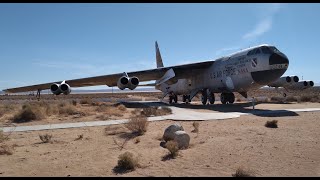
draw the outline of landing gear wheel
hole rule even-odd
[[[175,103],[177,103],[178,99],[177,95],[173,95],[175,96],[173,98]]]
[[[214,104],[215,100],[215,98],[214,93],[213,93],[209,90],[207,91],[209,102],[210,104]]]
[[[220,99],[222,104],[226,104],[228,100],[227,94],[225,93],[221,93]]]
[[[231,104],[233,104],[235,100],[235,97],[233,93],[228,93],[228,102]]]
[[[202,104],[205,105],[207,104],[207,98],[208,100],[207,95],[207,91],[206,90],[202,90],[202,94],[201,99]]]
[[[186,95],[186,103],[189,104],[191,102],[190,95]]]

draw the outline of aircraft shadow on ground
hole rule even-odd
[[[199,109],[210,110],[220,112],[234,112],[247,113],[258,116],[263,117],[277,117],[294,116],[298,116],[300,115],[295,112],[286,110],[280,110],[258,109],[256,108],[253,110],[251,102],[246,103],[224,104],[203,105],[195,104],[187,104],[183,103],[179,104],[172,104],[170,105],[166,103],[162,102],[122,102],[122,104],[126,106],[128,108],[145,108],[149,107],[168,106],[172,106],[180,108],[189,109]],[[260,104],[259,102],[255,105]]]

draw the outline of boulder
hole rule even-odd
[[[174,132],[175,133],[177,131],[184,131],[183,127],[179,124],[178,123],[171,125],[165,129],[163,136],[163,140],[168,141],[173,140],[175,136]]]
[[[180,149],[187,149],[189,147],[190,137],[185,131],[176,131],[174,134],[174,139],[172,139],[178,143],[179,150]]]

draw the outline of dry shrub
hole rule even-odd
[[[314,96],[308,95],[304,95],[300,97],[300,101],[303,102],[310,102],[313,97]]]
[[[242,167],[239,167],[236,171],[236,173],[231,175],[234,177],[255,177],[251,171],[244,170]]]
[[[93,103],[92,99],[88,98],[84,98],[86,99],[82,99],[80,100],[80,104],[93,104]]]
[[[75,107],[70,104],[66,104],[62,106],[58,106],[58,110],[60,115],[72,115],[79,114],[79,113]]]
[[[51,142],[52,135],[46,134],[42,135],[39,135],[39,137],[43,143],[46,143]]]
[[[146,108],[143,108],[141,112],[141,116],[142,115],[149,117],[152,116],[156,116],[157,112],[157,107],[150,107]]]
[[[123,111],[123,108],[123,106],[122,108],[120,104],[118,107],[116,107],[112,105],[105,104],[101,104],[95,109],[97,112],[101,112],[110,116],[115,116],[120,117],[124,115],[124,112],[122,112],[126,110],[126,107],[124,107],[125,109]]]
[[[159,116],[170,114],[172,114],[172,109],[168,107],[162,106],[161,107],[157,109],[157,114],[158,116],[161,115]]]
[[[275,120],[271,120],[273,121],[268,121],[265,123],[265,127],[272,128],[277,128],[278,127],[277,122],[279,121]]]
[[[7,140],[7,137],[4,136],[6,135],[4,135],[2,130],[0,130],[0,143],[5,142],[3,141]]]
[[[119,172],[125,172],[135,170],[138,166],[139,168],[138,159],[134,157],[134,155],[130,152],[126,152],[120,155],[119,155],[118,159],[118,163],[114,170],[114,171]]]
[[[195,129],[190,132],[198,133],[199,131],[199,122],[193,122],[193,124],[192,124],[194,128]]]
[[[31,104],[24,104],[22,107],[22,108],[17,114],[16,113],[12,119],[13,122],[17,123],[28,122],[34,120],[39,120],[45,117],[45,115],[42,108],[41,109],[39,105]]]
[[[137,135],[143,135],[147,130],[148,123],[147,118],[148,117],[138,116],[136,117],[131,117],[128,121],[128,122],[125,126],[131,131],[133,132],[131,133],[137,133]]]
[[[140,138],[138,136],[135,140],[135,144],[139,143],[140,142]]]
[[[292,96],[288,96],[286,99],[287,102],[298,102],[298,99],[296,97]]]
[[[121,104],[117,106],[118,109],[122,111],[126,111],[126,107],[122,104]]]
[[[77,101],[75,100],[73,100],[71,101],[72,105],[76,106],[77,105]]]
[[[11,147],[5,144],[1,145],[0,146],[0,155],[12,155],[13,153],[13,147]]]
[[[103,130],[105,130],[105,134],[108,135],[114,135],[122,133],[126,132],[125,131],[125,129],[121,126],[108,126]]]
[[[171,140],[169,141],[165,144],[165,147],[169,150],[170,154],[169,155],[173,158],[177,157],[179,151],[178,144],[176,141]]]
[[[283,103],[285,100],[285,98],[283,97],[271,97],[271,101],[276,102]]]

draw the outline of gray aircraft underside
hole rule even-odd
[[[168,67],[164,67],[159,48],[156,41],[156,58],[157,68],[142,71],[128,72],[99,76],[77,79],[53,82],[28,86],[7,89],[3,90],[7,93],[12,93],[32,91],[37,91],[40,97],[40,90],[50,89],[52,93],[56,95],[63,94],[68,95],[71,91],[71,87],[78,87],[102,85],[106,85],[110,87],[116,86],[122,90],[126,88],[133,90],[138,86],[140,82],[146,81],[155,80],[155,83],[151,84],[164,93],[163,98],[169,94],[170,103],[173,101],[177,102],[177,95],[183,95],[183,102],[190,102],[195,95],[200,92],[202,95],[202,103],[207,104],[207,98],[212,105],[214,102],[214,93],[221,93],[221,102],[224,104],[234,102],[234,96],[233,92],[238,92],[242,95],[247,98],[247,93],[249,90],[256,89],[267,85],[271,87],[282,87],[287,91],[290,89],[303,89],[311,87],[315,84],[311,81],[299,81],[298,76],[289,76],[281,77],[286,71],[289,65],[289,61],[286,55],[278,50],[276,47],[265,44],[245,49],[230,55],[215,60]]]

